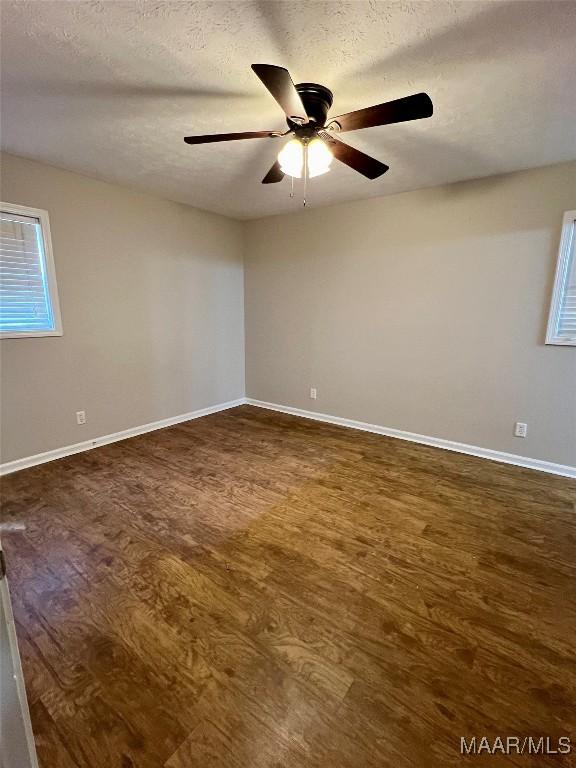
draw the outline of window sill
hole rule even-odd
[[[63,330],[53,330],[51,331],[42,331],[20,332],[12,332],[0,333],[0,339],[15,339],[30,338],[53,337],[59,337],[63,336]]]

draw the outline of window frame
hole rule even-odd
[[[545,343],[551,345],[576,346],[576,335],[569,337],[559,336],[557,332],[559,317],[569,275],[569,265],[573,240],[576,242],[576,210],[565,211],[563,218],[560,242],[552,296]],[[576,268],[576,263],[573,268]]]
[[[38,330],[22,331],[0,331],[0,339],[13,339],[43,337],[55,337],[63,335],[60,307],[51,237],[48,211],[41,209],[10,203],[0,202],[0,212],[39,219],[41,233],[48,292],[54,324],[54,329],[43,331]]]

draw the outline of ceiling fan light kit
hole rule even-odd
[[[309,179],[327,173],[334,156],[327,146],[320,138],[306,139],[295,139],[290,140],[278,154],[278,160],[282,173],[300,179],[304,170]]]
[[[277,131],[261,131],[184,137],[187,144],[198,144],[254,138],[275,138],[289,135],[293,136],[280,151],[277,159],[261,182],[267,184],[281,182],[285,175],[304,180],[304,205],[307,179],[326,173],[334,157],[369,179],[376,179],[390,169],[387,165],[336,138],[335,134],[349,131],[430,117],[433,113],[432,101],[426,93],[420,93],[338,116],[328,120],[328,113],[333,101],[333,94],[327,87],[314,83],[302,83],[295,85],[286,69],[278,66],[263,64],[253,64],[252,69],[284,111],[288,127],[284,133]]]

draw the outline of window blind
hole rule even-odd
[[[3,212],[0,215],[0,331],[6,333],[54,331],[55,327],[48,283],[41,223],[40,219]]]
[[[560,305],[558,316],[557,332],[558,336],[567,339],[572,339],[576,338],[576,221],[572,221],[570,235],[569,254],[566,267],[566,274],[563,293]]]

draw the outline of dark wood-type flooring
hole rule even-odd
[[[445,768],[451,766],[576,766],[576,481],[244,406],[17,473],[3,480],[3,518],[24,520],[28,532],[4,537],[12,595],[41,768]],[[571,736],[574,748],[572,756],[460,756],[460,737]]]

